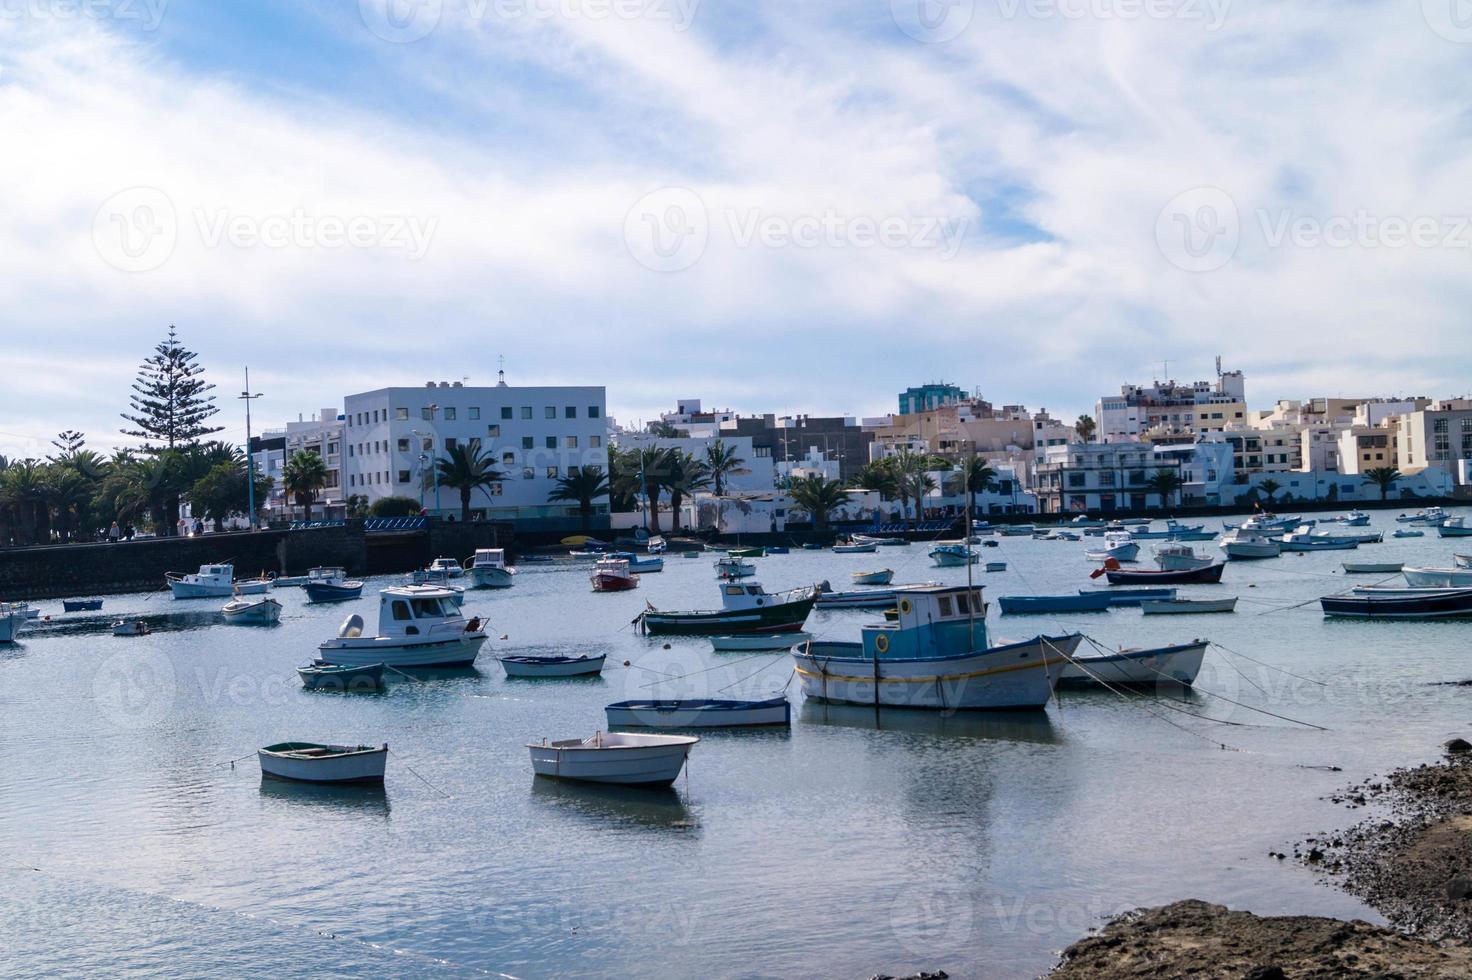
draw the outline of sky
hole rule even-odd
[[[116,446],[135,367],[173,323],[218,386],[226,439],[243,440],[242,375],[250,367],[257,429],[338,405],[348,392],[441,379],[492,385],[502,359],[511,384],[602,384],[618,420],[651,419],[682,396],[745,412],[875,415],[894,410],[897,391],[941,378],[1069,419],[1124,383],[1210,378],[1215,356],[1246,372],[1250,404],[1317,395],[1453,395],[1467,392],[1472,281],[1472,12],[1463,0],[834,0],[818,4],[770,0],[0,0],[0,364],[0,455],[43,456],[57,430],[82,429],[96,448]]]

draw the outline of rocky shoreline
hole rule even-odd
[[[1135,911],[1114,919],[1099,932],[1068,947],[1051,976],[1055,980],[1194,977],[1289,978],[1371,977],[1464,978],[1472,975],[1472,746],[1460,739],[1447,743],[1448,761],[1399,770],[1383,778],[1372,777],[1329,798],[1349,808],[1374,807],[1384,815],[1368,819],[1344,832],[1310,837],[1294,849],[1294,857],[1381,912],[1394,928],[1328,918],[1301,916],[1262,917],[1195,900]]]

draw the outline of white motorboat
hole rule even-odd
[[[1401,570],[1408,587],[1415,588],[1461,589],[1472,588],[1472,569],[1458,568],[1408,567]]]
[[[1437,526],[1444,522],[1447,516],[1444,510],[1438,506],[1431,506],[1413,515],[1401,515],[1396,518],[1398,523],[1404,523],[1422,525]]]
[[[855,543],[846,545],[840,544],[835,544],[831,550],[837,554],[869,554],[876,553],[879,545],[874,543]]]
[[[455,559],[447,557],[440,557],[432,560],[426,570],[431,573],[443,572],[448,579],[460,578],[464,573],[464,568]]]
[[[506,656],[497,658],[504,668],[507,677],[530,678],[554,678],[597,675],[601,673],[607,656],[601,654],[594,656]]]
[[[336,745],[302,742],[287,742],[267,746],[257,751],[263,777],[289,781],[341,785],[375,785],[383,783],[388,749],[386,742],[381,747]]]
[[[463,594],[449,588],[425,585],[407,585],[381,590],[377,634],[363,636],[364,620],[357,614],[349,616],[335,637],[320,645],[318,659],[328,664],[346,666],[382,663],[390,667],[451,667],[472,665],[487,637],[478,617],[466,622],[458,606]]]
[[[1463,517],[1451,517],[1443,521],[1438,527],[1438,535],[1444,538],[1472,536],[1472,524],[1468,524]]]
[[[1256,560],[1279,557],[1282,552],[1282,544],[1256,528],[1238,527],[1228,531],[1217,543],[1231,560]]]
[[[812,639],[812,634],[804,632],[789,632],[777,634],[719,635],[709,637],[714,652],[728,653],[739,652],[783,652]]]
[[[234,595],[263,594],[271,589],[271,581],[265,577],[235,582],[233,564],[208,564],[201,566],[197,573],[180,575],[173,573],[166,574],[166,581],[176,599],[209,598],[228,598]]]
[[[27,622],[24,610],[9,604],[0,604],[0,644],[13,643]]]
[[[505,549],[477,549],[470,562],[467,573],[474,588],[490,588],[499,589],[510,588],[514,583],[516,571],[506,563]]]
[[[1159,569],[1163,571],[1195,571],[1215,565],[1215,559],[1197,554],[1191,545],[1183,543],[1171,543],[1155,547],[1153,552]]]
[[[1147,615],[1214,614],[1235,612],[1237,596],[1224,599],[1214,599],[1196,600],[1190,599],[1148,600],[1141,602],[1142,614]]]
[[[891,583],[895,573],[891,568],[875,571],[863,571],[850,573],[852,582],[856,585],[887,585]]]
[[[1306,528],[1301,528],[1282,537],[1281,542],[1282,550],[1286,552],[1309,552],[1335,550],[1353,550],[1358,548],[1360,541],[1353,537],[1341,537],[1320,533],[1316,533]]]
[[[886,547],[897,547],[906,546],[910,543],[903,538],[881,537],[858,534],[852,534],[851,539],[852,543],[863,545],[871,544]]]
[[[1059,686],[1088,686],[1096,684],[1131,687],[1153,687],[1158,685],[1170,687],[1191,686],[1199,674],[1209,642],[1198,639],[1192,643],[1153,649],[1128,649],[1113,653],[1076,658],[1062,668]]]
[[[1086,550],[1085,555],[1089,560],[1100,562],[1112,558],[1120,562],[1131,562],[1137,559],[1141,546],[1127,531],[1112,531],[1104,534],[1104,547]]]
[[[680,774],[691,750],[699,741],[698,737],[599,732],[587,739],[576,739],[527,744],[535,775],[567,780],[654,787],[670,786]]]
[[[980,556],[967,543],[941,543],[929,552],[929,556],[937,567],[964,567],[968,564],[978,564]]]
[[[791,706],[784,695],[762,701],[723,700],[715,699],[625,701],[609,705],[605,709],[609,728],[696,729],[783,726],[790,724]]]
[[[1370,522],[1370,514],[1356,509],[1338,518],[1338,523],[1343,526],[1349,527],[1368,526]]]
[[[1395,574],[1401,572],[1404,567],[1404,563],[1398,562],[1380,563],[1358,562],[1345,562],[1341,564],[1347,574]]]
[[[146,623],[141,620],[124,620],[113,624],[112,630],[113,636],[124,637],[131,637],[148,635],[150,631]]]
[[[283,605],[271,596],[263,596],[251,598],[240,596],[233,599],[224,606],[221,611],[226,621],[233,624],[269,625],[279,621]]]
[[[756,567],[754,563],[744,558],[730,557],[724,557],[713,564],[720,579],[734,579],[752,576],[756,574]]]
[[[1004,710],[1045,708],[1061,666],[1072,656],[1083,637],[1078,634],[1054,637],[1041,636],[1019,643],[989,647],[982,590],[978,587],[916,586],[898,590],[896,620],[862,627],[861,642],[813,642],[791,651],[804,694],[811,699],[843,703],[943,710],[980,709]]]

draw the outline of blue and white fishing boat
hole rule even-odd
[[[972,709],[1044,709],[1061,669],[1082,641],[1079,634],[1053,637],[1039,636],[1024,642],[990,647],[981,587],[968,586],[907,587],[898,594],[896,621],[863,626],[859,642],[813,642],[791,651],[804,694],[811,699],[843,703],[943,710]]]
[[[1209,641],[1197,640],[1192,643],[1153,649],[1130,649],[1109,653],[1081,656],[1063,667],[1059,683],[1063,687],[1084,687],[1098,685],[1117,687],[1142,688],[1160,686],[1190,687],[1199,674]]]
[[[635,574],[642,574],[662,572],[664,568],[664,558],[659,555],[640,554],[628,551],[607,552],[603,557],[627,561],[629,566],[628,570]]]
[[[1005,596],[998,599],[1002,613],[1014,615],[1025,614],[1075,613],[1105,612],[1114,606],[1107,593],[1091,591],[1049,596]]]
[[[476,549],[467,567],[467,575],[473,588],[505,589],[514,585],[516,570],[507,564],[504,548]]]
[[[338,567],[318,567],[310,570],[304,588],[311,603],[327,603],[358,599],[361,595],[364,585],[364,581],[348,579],[344,570]]]
[[[1137,528],[1129,532],[1134,540],[1160,540],[1183,541],[1210,540],[1214,535],[1205,531],[1203,524],[1191,525],[1184,525],[1172,519],[1167,519],[1165,530],[1159,531],[1151,530],[1147,527]]]
[[[719,579],[736,579],[754,576],[756,572],[756,566],[750,560],[737,557],[724,557],[713,564]]]
[[[1306,529],[1300,529],[1284,536],[1281,540],[1282,550],[1286,552],[1310,552],[1336,550],[1352,550],[1358,548],[1359,542],[1357,538],[1332,536],[1327,534],[1312,532]]]
[[[1447,516],[1442,507],[1433,506],[1424,509],[1412,515],[1400,515],[1396,518],[1397,522],[1416,525],[1438,526],[1446,520]]]
[[[1128,532],[1114,531],[1105,534],[1103,547],[1087,550],[1084,555],[1090,560],[1101,562],[1111,557],[1120,562],[1132,562],[1138,558],[1141,546]]]
[[[13,643],[26,625],[27,621],[24,611],[13,605],[0,603],[0,644],[6,644]]]
[[[1349,527],[1368,526],[1370,522],[1370,514],[1356,509],[1338,518],[1337,521],[1342,526]]]
[[[1445,519],[1437,528],[1439,536],[1445,538],[1472,536],[1472,525],[1468,524],[1464,518],[1459,517]]]
[[[786,726],[790,724],[791,708],[786,696],[758,701],[707,699],[626,701],[608,705],[605,712],[609,728],[695,729]]]
[[[207,564],[201,566],[197,573],[187,574],[166,573],[166,582],[176,599],[209,598],[227,598],[233,595],[258,594],[267,592],[271,587],[271,581],[263,577],[258,579],[235,581],[233,564]]]
[[[1425,532],[1421,530],[1403,529],[1398,529],[1393,532],[1392,537],[1399,539],[1414,538],[1418,538],[1425,537]]]
[[[969,564],[973,565],[979,563],[979,554],[972,550],[970,546],[964,543],[946,543],[938,545],[930,551],[929,556],[936,567],[964,567]]]
[[[839,592],[835,592],[824,588],[826,582],[819,585],[820,591],[815,604],[816,609],[867,609],[876,608],[883,609],[894,608],[897,601],[897,590],[880,588]]]
[[[1283,548],[1280,541],[1257,529],[1240,526],[1230,530],[1219,539],[1218,545],[1226,554],[1228,559],[1237,561],[1275,558],[1281,556]]]
[[[1145,588],[1114,590],[1079,590],[1081,594],[1103,595],[1109,599],[1112,606],[1118,607],[1139,606],[1146,601],[1167,601],[1175,598],[1177,594],[1176,588],[1164,587],[1162,588]]]
[[[440,557],[432,560],[426,571],[433,572],[442,572],[450,579],[460,578],[464,574],[464,570],[460,563],[453,558],[445,557]]]
[[[381,590],[378,626],[376,635],[364,636],[364,619],[357,614],[347,617],[336,637],[320,644],[318,660],[335,665],[358,665],[382,663],[390,667],[451,667],[472,665],[487,637],[478,617],[466,622],[458,605],[463,595],[447,588],[424,585],[408,585]]]

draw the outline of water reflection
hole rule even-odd
[[[1050,744],[1056,744],[1060,737],[1047,712],[944,712],[915,709],[831,704],[810,700],[804,702],[798,716],[802,724],[866,729],[907,733]]]
[[[290,782],[262,777],[260,784],[260,795],[263,800],[285,806],[317,807],[372,816],[377,815],[387,819],[390,814],[390,803],[385,787],[380,785],[338,786]]]
[[[695,816],[675,788],[644,788],[563,781],[536,777],[532,781],[531,796],[537,804],[556,807],[558,812],[586,820],[603,828],[619,825],[656,828],[699,834],[700,826]]]

